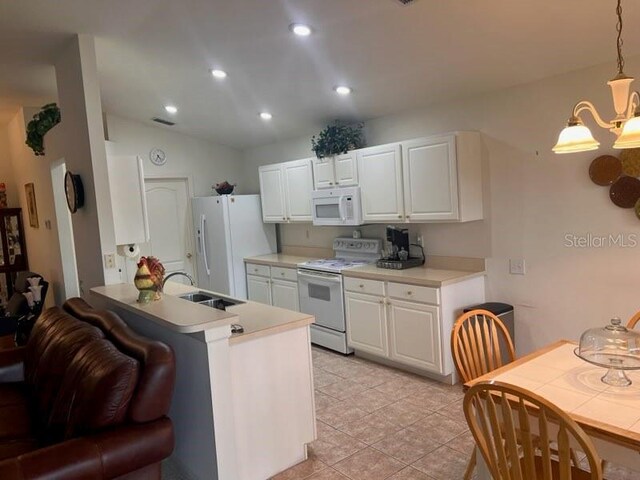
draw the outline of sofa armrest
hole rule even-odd
[[[0,480],[41,480],[57,478],[68,480],[103,479],[115,478],[164,460],[172,453],[174,446],[174,434],[171,420],[166,418],[144,424],[128,425],[90,436],[73,439],[0,462]]]

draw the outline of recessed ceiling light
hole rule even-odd
[[[172,105],[167,105],[164,107],[167,112],[171,114],[176,114],[178,110],[178,108]]]
[[[305,37],[310,36],[312,32],[312,28],[310,26],[303,24],[299,24],[295,23],[290,25],[290,29],[295,35]]]
[[[334,91],[340,95],[346,96],[352,93],[352,89],[350,87],[346,86],[342,85],[344,86],[336,86],[334,89]]]
[[[268,121],[272,119],[273,117],[271,113],[267,112],[261,112],[259,115],[262,120]]]
[[[218,79],[223,79],[227,77],[227,73],[223,70],[219,69],[212,69],[211,72],[212,76]]]

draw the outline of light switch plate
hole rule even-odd
[[[525,259],[510,259],[509,263],[510,267],[510,274],[517,275],[525,275],[526,271]]]
[[[106,269],[115,269],[116,267],[116,258],[114,253],[110,253],[112,254],[104,254],[104,265]]]

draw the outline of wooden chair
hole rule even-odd
[[[452,332],[451,341],[453,357],[456,368],[460,376],[465,383],[489,372],[515,359],[515,352],[512,340],[507,329],[500,319],[487,310],[476,309],[466,313],[457,319]],[[476,450],[474,450],[470,459],[463,480],[469,480],[472,476],[476,463]]]
[[[591,440],[577,423],[555,405],[543,398],[522,388],[499,382],[481,382],[468,389],[464,399],[464,412],[471,431],[492,476],[495,480],[603,480],[601,461]],[[584,471],[572,465],[572,443],[584,452],[591,472]],[[557,449],[552,448],[553,443],[557,445]]]
[[[633,315],[628,322],[626,327],[629,329],[634,329],[636,325],[640,320],[640,311],[639,311]]]

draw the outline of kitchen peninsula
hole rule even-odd
[[[172,458],[191,477],[203,480],[214,479],[262,480],[306,459],[306,447],[316,436],[309,326],[314,321],[313,316],[249,301],[226,307],[226,312],[182,298],[194,292],[226,297],[189,286],[168,281],[162,300],[144,305],[136,303],[138,292],[133,285],[123,284],[98,287],[91,290],[91,303],[115,311],[134,329],[145,335],[171,345],[176,354],[177,372],[176,385],[170,414],[176,430],[176,448]],[[232,333],[232,325],[241,325],[244,332]]]

